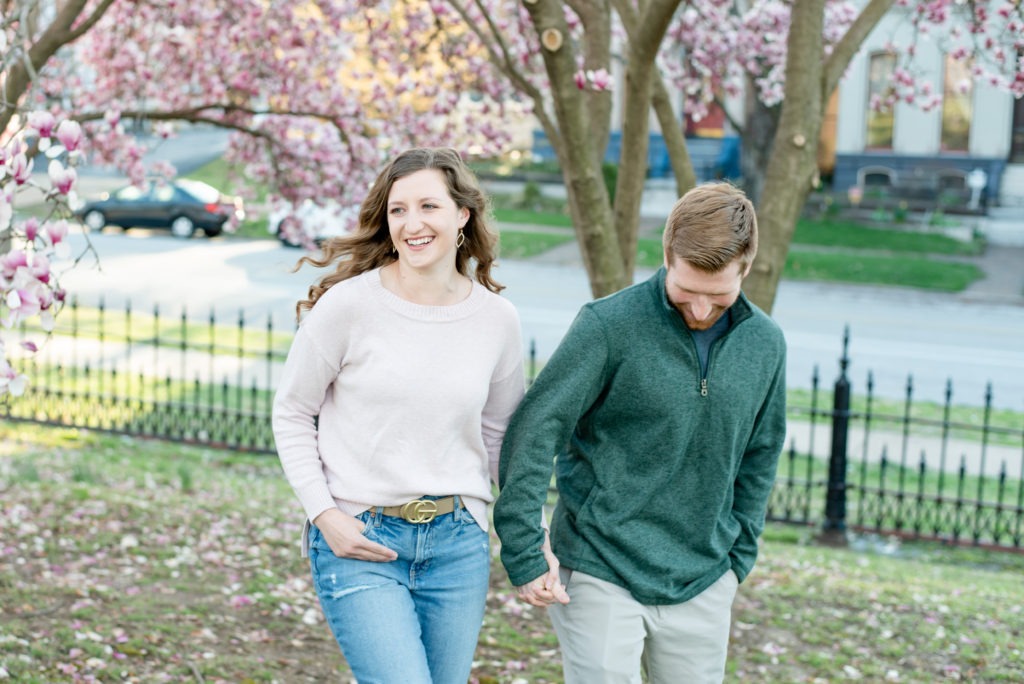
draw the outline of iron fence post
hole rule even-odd
[[[846,480],[848,435],[850,416],[850,383],[846,372],[850,362],[848,354],[849,330],[848,325],[844,330],[842,355],[839,362],[841,372],[834,385],[832,421],[832,434],[826,499],[825,518],[821,536],[823,541],[833,544],[845,545],[847,541],[846,536]]]

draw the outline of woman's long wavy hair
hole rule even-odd
[[[471,214],[463,229],[465,242],[456,252],[456,270],[463,275],[474,278],[493,293],[505,288],[492,278],[490,272],[497,253],[498,236],[492,226],[489,198],[482,190],[477,178],[453,148],[414,148],[402,152],[381,171],[360,208],[358,226],[353,234],[325,240],[319,256],[305,256],[296,264],[296,270],[306,263],[321,269],[338,260],[335,270],[310,287],[307,299],[299,301],[296,306],[297,318],[306,310],[311,309],[323,294],[334,285],[349,278],[396,261],[398,257],[391,240],[387,217],[387,201],[394,181],[421,170],[434,169],[442,171],[450,195],[458,208],[467,208]],[[471,259],[476,262],[473,276],[469,272]]]

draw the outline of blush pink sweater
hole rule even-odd
[[[291,347],[273,405],[273,432],[282,466],[310,521],[332,506],[354,516],[374,506],[399,505],[425,495],[461,495],[479,525],[487,530],[486,505],[493,499],[491,482],[497,482],[498,458],[505,429],[524,392],[521,333],[517,312],[509,302],[475,282],[468,298],[452,306],[424,306],[405,301],[384,288],[377,269],[333,285],[303,318]]]

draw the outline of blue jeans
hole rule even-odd
[[[383,563],[336,557],[315,525],[310,530],[310,558],[313,580],[326,619],[359,684],[465,684],[468,680],[485,608],[490,565],[489,538],[464,508],[424,524],[411,524],[400,518],[384,516],[371,509],[357,517],[366,524],[364,536],[399,553],[396,561]]]

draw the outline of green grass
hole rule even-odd
[[[10,681],[53,684],[77,681],[208,681],[259,682],[341,681],[349,675],[311,590],[308,565],[296,551],[302,513],[275,460],[164,442],[0,422],[0,533],[6,549],[0,560],[0,669]],[[921,683],[939,681],[1010,682],[1024,679],[1021,585],[1024,555],[865,536],[854,537],[848,549],[819,546],[814,528],[769,524],[763,536],[758,563],[737,594],[726,682],[780,684],[851,679]],[[547,614],[518,602],[497,559],[498,541],[492,534],[493,578],[472,676],[486,684],[562,682],[557,644]]]
[[[494,213],[496,220],[500,223],[508,223],[570,228],[573,226],[571,217],[564,213],[549,211],[538,211],[514,208],[495,208]]]
[[[946,407],[939,403],[914,399],[909,416],[914,420],[913,434],[918,435],[941,435],[943,422],[948,418],[951,437],[977,439],[980,431],[987,425],[992,432],[989,437],[990,443],[1016,446],[1020,445],[1024,428],[1024,414],[1010,409],[992,409],[986,417],[984,408],[978,406],[950,405],[947,416]],[[872,425],[877,429],[900,429],[894,422],[894,417],[902,421],[905,411],[905,402],[874,397],[870,406]],[[792,409],[796,407],[810,409],[812,400],[811,390],[791,388],[787,390],[787,407]],[[851,410],[855,415],[854,421],[862,424],[868,408],[866,395],[854,394],[851,398]],[[830,410],[833,404],[832,390],[818,390],[815,406],[818,410]],[[790,419],[807,420],[805,413],[790,411]]]
[[[938,467],[930,467],[922,476],[918,469],[917,454],[912,455],[910,462],[901,466],[898,453],[889,455],[896,460],[887,462],[884,468],[880,462],[864,460],[860,454],[851,453],[848,461],[847,482],[847,519],[851,522],[862,508],[866,511],[865,524],[885,529],[908,528],[907,521],[916,517],[917,495],[921,495],[923,511],[935,510],[934,497],[940,497],[945,503],[945,510],[955,506],[957,498],[961,499],[965,511],[972,511],[975,504],[1001,504],[1008,507],[1004,514],[1008,519],[1012,513],[1011,507],[1024,493],[1024,484],[1014,481],[1000,483],[999,478],[938,471]],[[824,485],[830,475],[828,458],[814,457],[787,450],[780,459],[777,474],[779,483],[787,482],[798,489],[810,484],[818,486],[810,500],[812,515],[820,513],[825,497]],[[952,537],[952,515],[938,518],[921,527],[947,537]],[[789,494],[777,486],[775,496],[782,499]],[[900,526],[895,523],[897,517],[904,521]],[[879,498],[880,490],[886,492]]]
[[[807,251],[796,246],[789,251],[783,275],[785,279],[911,287],[948,292],[959,292],[968,287],[971,283],[984,277],[982,269],[974,264],[933,260],[917,256],[893,256],[863,253]]]
[[[249,178],[242,180],[240,174],[224,158],[218,158],[187,174],[183,177],[204,182],[228,194],[242,194],[255,201],[261,203],[266,200],[268,189],[265,185],[253,183]]]
[[[977,255],[983,251],[984,245],[979,239],[966,242],[938,233],[885,229],[869,227],[851,221],[835,220],[818,220],[801,218],[797,223],[792,242],[795,246],[810,245],[834,248],[886,251],[905,253],[926,254]]]
[[[512,230],[501,230],[500,235],[500,254],[503,258],[512,259],[527,259],[574,240],[574,236],[570,233],[542,232],[531,232]]]
[[[159,314],[151,310],[116,311],[80,306],[69,306],[56,317],[52,336],[103,340],[114,343],[155,344],[168,348],[196,350],[230,356],[263,357],[269,354],[286,354],[294,334],[290,322],[279,322],[274,330],[244,325],[245,321],[230,325],[197,321],[185,318],[185,312],[180,310],[170,313]],[[34,339],[44,334],[35,320],[31,325],[25,325],[22,330]]]

